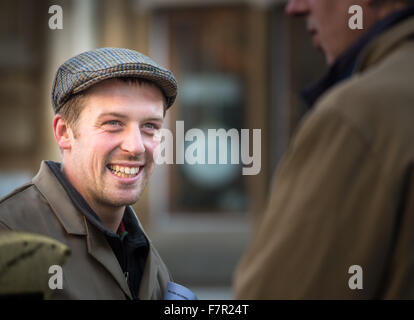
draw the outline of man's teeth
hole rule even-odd
[[[120,177],[132,177],[138,174],[139,170],[139,167],[124,167],[117,165],[109,165],[108,167],[114,174],[119,176]]]

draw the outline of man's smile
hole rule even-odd
[[[113,175],[114,175],[121,178],[135,178],[141,173],[144,166],[142,165],[124,165],[112,164],[108,164],[107,167]]]

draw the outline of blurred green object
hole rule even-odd
[[[54,265],[62,266],[66,261],[70,254],[70,249],[62,243],[51,238],[35,234],[11,231],[0,232],[0,298],[31,298],[48,299],[52,296],[52,291],[49,287],[49,279],[54,275],[49,273],[49,268]]]

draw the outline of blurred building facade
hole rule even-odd
[[[53,137],[50,92],[55,71],[63,61],[83,51],[99,47],[126,47],[142,52],[173,71],[179,82],[179,97],[173,108],[168,111],[165,126],[175,133],[177,121],[184,121],[185,130],[197,127],[204,132],[209,129],[261,129],[261,170],[258,175],[242,176],[241,165],[191,165],[184,164],[160,165],[156,170],[149,186],[134,208],[170,269],[176,281],[191,288],[224,288],[218,298],[231,297],[230,289],[233,271],[247,244],[252,227],[259,217],[266,203],[268,189],[274,170],[306,108],[300,100],[299,91],[323,72],[323,58],[312,49],[303,24],[284,17],[284,0],[239,1],[183,0],[67,0],[63,1],[3,0],[0,4],[0,195],[4,195],[36,173],[42,159],[60,161],[60,154]],[[48,11],[51,5],[60,5],[63,10],[63,30],[50,30],[48,24],[51,15]]]

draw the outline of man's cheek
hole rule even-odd
[[[160,144],[160,143],[161,142],[156,139],[150,139],[144,142],[145,150],[147,154],[147,155],[151,157],[151,160],[153,160],[154,155],[155,151]]]

